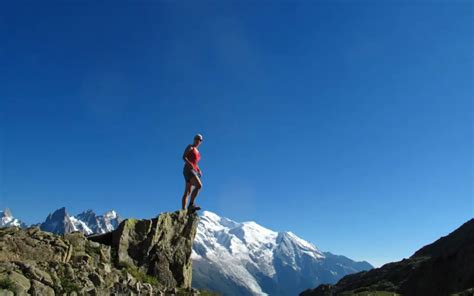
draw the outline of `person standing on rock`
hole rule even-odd
[[[183,159],[185,163],[183,170],[183,174],[185,179],[185,190],[184,194],[182,198],[182,209],[185,210],[189,194],[191,194],[191,199],[189,205],[189,210],[194,211],[202,209],[194,203],[197,196],[202,187],[201,177],[202,173],[198,165],[200,158],[200,154],[197,148],[199,147],[203,140],[202,134],[195,135],[193,144],[187,146],[185,150],[183,155]],[[191,188],[194,187],[194,190]]]

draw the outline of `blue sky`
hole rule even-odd
[[[178,210],[184,187],[181,154],[196,132],[202,133],[205,139],[201,147],[204,186],[197,201],[205,209],[238,221],[252,220],[277,231],[290,230],[324,250],[377,265],[407,257],[422,246],[447,234],[474,216],[473,187],[473,4],[469,1],[400,1],[273,2],[263,1],[180,3],[162,2],[67,2],[50,4],[28,2],[3,4],[0,14],[0,188],[0,207],[10,207],[15,215],[29,223],[41,222],[52,210],[64,206],[73,214],[92,207],[98,214],[112,208],[125,217],[151,217],[161,212]]]

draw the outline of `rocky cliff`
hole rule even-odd
[[[190,257],[199,219],[196,214],[188,214],[185,210],[171,213],[163,213],[154,219],[146,220],[128,219],[122,222],[115,231],[96,236],[86,237],[80,232],[69,233],[62,236],[43,231],[36,227],[25,229],[14,227],[0,229],[0,294],[13,295],[53,295],[66,293],[73,295],[123,294],[130,295],[136,294],[147,295],[191,295],[199,293],[191,288],[192,264]]]
[[[454,294],[459,295],[474,295],[474,219],[471,219],[449,235],[441,238],[435,242],[420,249],[408,259],[387,264],[379,268],[346,276],[335,285],[321,285],[315,289],[305,291],[299,295],[303,296],[316,296],[349,295],[370,291],[383,291],[399,293],[403,295],[422,295],[441,296]]]

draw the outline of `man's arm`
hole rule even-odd
[[[187,163],[192,167],[193,167],[192,163],[191,163],[187,157],[187,156],[192,149],[192,145],[188,145],[185,150],[183,154],[183,160]]]

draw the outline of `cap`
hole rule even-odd
[[[203,136],[200,134],[196,134],[194,138],[195,139],[200,139],[202,141],[203,140]]]

